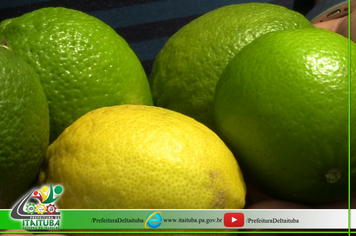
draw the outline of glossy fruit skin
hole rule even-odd
[[[34,182],[36,178],[45,155],[49,140],[49,118],[47,101],[38,76],[30,66],[10,49],[3,45],[0,45],[0,62],[1,66],[0,75],[0,181],[0,208],[11,208],[16,201],[24,194],[25,194]]]
[[[82,116],[64,131],[55,142],[50,145],[47,152],[46,159],[39,177],[40,184],[53,183],[60,183],[66,191],[56,203],[60,208],[73,209],[238,209],[243,208],[245,201],[246,187],[239,166],[231,152],[217,135],[202,124],[191,118],[176,112],[166,109],[152,106],[134,105],[122,105],[96,109]]]
[[[240,165],[247,180],[254,182],[258,189],[276,198],[309,204],[328,203],[348,197],[348,101],[349,97],[348,40],[342,36],[323,29],[312,28],[282,31],[266,34],[241,50],[225,69],[217,85],[214,103],[214,112],[217,132],[232,150]],[[354,149],[355,135],[350,136],[351,180],[355,178],[355,153]],[[350,68],[351,78],[355,78],[356,64],[352,63]],[[356,54],[355,44],[351,42],[351,62]],[[351,85],[351,105],[355,100],[355,88]],[[355,118],[351,116],[350,124],[352,128],[355,124]],[[353,192],[356,187],[350,186]]]
[[[222,7],[207,13],[184,26],[170,38],[155,59],[149,79],[153,98],[155,105],[177,111],[193,118],[214,130],[213,117],[213,101],[216,84],[223,70],[231,59],[244,47],[260,36],[270,32],[287,29],[312,27],[311,23],[302,15],[279,5],[264,3],[247,3],[245,4],[235,4]]]
[[[125,40],[121,37],[110,27],[98,19],[82,12],[60,7],[49,7],[33,11],[16,18],[5,20],[0,24],[0,40],[6,39],[9,46],[21,57],[34,68],[40,79],[47,97],[49,105],[51,128],[50,142],[54,141],[63,130],[82,115],[91,110],[99,107],[124,104],[136,104],[153,105],[152,98],[146,74],[140,62]]]

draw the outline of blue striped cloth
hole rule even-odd
[[[98,18],[112,27],[126,40],[137,55],[141,62],[147,74],[150,73],[153,61],[157,54],[162,48],[169,37],[182,27],[194,19],[210,11],[223,6],[232,4],[254,2],[267,2],[284,6],[291,9],[304,13],[297,9],[294,0],[261,0],[257,1],[245,0],[74,0],[10,0],[2,0],[0,3],[0,21],[9,18],[15,17],[42,7],[59,6],[80,10]]]

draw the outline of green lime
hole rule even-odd
[[[19,57],[10,49],[3,45],[0,45],[0,62],[1,66],[0,75],[0,168],[0,208],[11,208],[14,203],[29,189],[35,180],[39,172],[40,167],[45,155],[49,140],[49,118],[47,101],[39,79],[34,70],[23,60]]]
[[[242,49],[226,67],[217,85],[214,102],[214,114],[217,132],[232,150],[239,163],[248,182],[253,182],[258,189],[274,197],[309,204],[327,203],[346,198],[348,194],[348,101],[349,92],[348,40],[342,36],[327,30],[315,28],[307,28],[274,32],[264,35]],[[356,45],[351,42],[351,61],[356,60]],[[351,103],[356,102],[356,90],[351,87]],[[356,64],[352,63],[350,69],[352,79],[355,75]],[[351,166],[353,176],[355,176],[355,162]],[[355,161],[355,155],[352,151],[351,160]],[[353,117],[352,126],[356,122]],[[356,141],[354,136],[350,142]]]
[[[125,104],[137,104],[152,105],[152,98],[146,74],[140,62],[135,54],[124,39],[117,34],[113,29],[98,19],[79,11],[59,7],[57,8],[43,8],[23,15],[19,17],[6,20],[0,23],[0,40],[6,38],[8,44],[17,54],[25,59],[35,70],[39,76],[48,100],[50,115],[50,123],[51,127],[50,142],[54,141],[62,131],[82,115],[93,109],[106,106]]]
[[[236,4],[222,7],[207,13],[189,23],[172,36],[165,45],[156,58],[149,79],[155,105],[177,111],[192,117],[213,129],[213,115],[212,110],[215,87],[221,73],[230,60],[237,53],[245,46],[260,36],[269,32],[288,29],[311,27],[311,23],[301,14],[278,5],[263,3],[248,3],[244,4]]]

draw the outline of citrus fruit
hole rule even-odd
[[[183,27],[170,38],[156,57],[149,79],[153,98],[155,105],[180,112],[197,120],[214,130],[212,109],[215,87],[221,73],[231,58],[245,46],[260,36],[268,32],[289,29],[311,27],[311,23],[302,15],[279,5],[264,3],[245,3],[225,6],[212,11],[192,21]]]
[[[34,70],[23,60],[19,57],[9,48],[2,44],[0,46],[0,62],[1,66],[0,75],[0,172],[0,208],[11,208],[14,203],[30,188],[38,174],[40,167],[45,155],[49,140],[49,118],[47,101],[39,79]]]
[[[217,135],[205,126],[191,118],[176,112],[166,109],[152,106],[136,105],[122,105],[96,109],[82,116],[65,130],[56,141],[49,146],[46,157],[44,167],[41,171],[39,183],[62,184],[64,191],[56,203],[59,208],[90,209],[208,209],[244,208],[246,190],[243,178],[236,160],[230,151]]]
[[[264,35],[242,49],[231,61],[224,71],[216,87],[214,103],[214,114],[217,132],[230,148],[236,157],[247,180],[253,182],[258,189],[274,197],[307,204],[316,204],[327,203],[346,198],[348,194],[348,98],[349,94],[352,104],[355,100],[356,90],[351,86],[351,95],[349,93],[348,40],[342,36],[327,30],[315,28],[307,28],[274,32]],[[356,60],[356,46],[351,42],[351,61]],[[351,78],[355,77],[356,63],[350,66]],[[356,174],[354,162],[351,166],[352,177]],[[355,161],[354,150],[350,159]],[[355,118],[351,118],[351,125],[355,124]],[[355,141],[352,136],[351,144]]]
[[[57,8],[50,7],[33,11],[16,18],[5,20],[0,24],[0,40],[6,38],[8,44],[16,53],[27,61],[35,70],[39,76],[48,100],[50,115],[50,142],[56,139],[61,132],[69,125],[82,115],[91,110],[99,107],[123,104],[139,104],[152,105],[152,99],[147,77],[140,62],[125,40],[121,37],[110,27],[98,19],[79,11],[59,7]]]

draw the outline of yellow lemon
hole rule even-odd
[[[152,106],[138,105],[121,105],[96,109],[86,114],[70,125],[48,149],[45,164],[40,174],[40,184],[49,183],[63,185],[64,192],[57,202],[59,208],[87,209],[91,208],[98,209],[235,209],[244,207],[246,190],[242,174],[234,156],[221,139],[212,131],[202,124],[187,116],[167,109]]]

